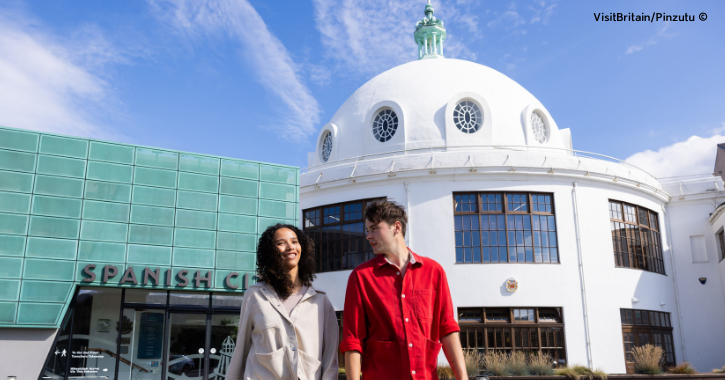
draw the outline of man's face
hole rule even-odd
[[[366,233],[366,238],[370,244],[375,255],[389,253],[393,253],[398,244],[396,233],[401,234],[399,221],[392,225],[389,224],[385,221],[380,221],[379,223],[375,224],[366,219],[365,222]]]

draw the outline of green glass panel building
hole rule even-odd
[[[224,297],[239,297],[253,280],[256,242],[260,233],[268,226],[278,222],[298,225],[299,168],[265,163],[6,128],[0,128],[0,328],[66,328],[64,318],[84,294],[106,295],[109,300],[116,297],[119,305],[132,303],[147,304],[154,299],[163,299],[164,306],[173,308],[176,302],[199,302],[210,308],[234,305]],[[103,318],[94,322],[93,330],[105,331]],[[155,316],[151,314],[143,316],[151,321]]]

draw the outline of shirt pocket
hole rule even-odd
[[[312,380],[317,378],[316,375],[321,366],[321,362],[316,358],[308,354],[301,350],[298,350],[299,354],[300,362],[302,369],[308,380]]]
[[[436,292],[434,290],[424,289],[414,289],[413,293],[414,305],[416,314],[419,319],[423,319],[428,320],[432,319],[434,305]]]
[[[262,379],[291,379],[291,371],[289,370],[289,366],[285,357],[285,348],[283,347],[270,353],[255,353],[256,364],[254,370],[255,378]]]
[[[276,327],[279,325],[279,318],[278,314],[267,302],[261,302],[253,306],[251,310],[252,317],[254,324],[254,329],[260,331]]]

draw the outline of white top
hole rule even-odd
[[[297,305],[303,297],[307,291],[308,287],[304,285],[299,291],[290,295],[286,300],[282,301],[282,305],[287,312],[290,317],[292,312],[292,311]]]

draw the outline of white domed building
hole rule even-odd
[[[560,129],[547,108],[522,86],[501,73],[480,64],[442,57],[446,31],[428,4],[425,18],[416,27],[419,59],[384,72],[360,87],[320,130],[316,151],[308,154],[309,166],[300,178],[300,204],[304,229],[316,239],[319,273],[315,285],[327,290],[336,309],[342,313],[347,280],[352,268],[373,256],[364,238],[363,211],[368,202],[379,199],[395,200],[406,207],[409,217],[406,239],[411,250],[438,261],[447,272],[454,305],[457,309],[463,346],[467,349],[542,352],[558,364],[579,364],[601,368],[610,373],[632,372],[633,366],[627,355],[634,346],[650,343],[663,347],[667,366],[687,359],[702,371],[725,365],[725,267],[719,261],[723,254],[716,227],[722,218],[707,222],[714,205],[725,200],[720,177],[693,178],[684,187],[677,181],[662,182],[645,171],[606,156],[573,150],[570,129]]]

